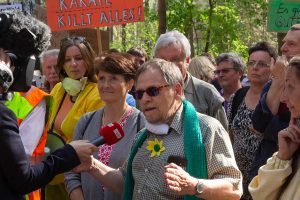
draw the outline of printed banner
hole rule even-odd
[[[46,3],[48,23],[52,31],[72,30],[75,29],[96,27],[109,26],[121,24],[131,23],[133,22],[144,21],[144,17],[143,0],[47,0]]]

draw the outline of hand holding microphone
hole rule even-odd
[[[124,131],[120,124],[116,123],[110,123],[99,130],[99,137],[89,143],[85,143],[87,144],[94,147],[92,149],[84,151],[79,150],[79,152],[78,153],[75,147],[74,147],[77,153],[80,158],[81,164],[72,170],[73,172],[80,173],[80,172],[89,170],[93,162],[93,158],[92,153],[95,151],[97,151],[99,146],[105,144],[111,145],[116,143],[124,137]],[[78,142],[74,140],[71,144],[71,146],[73,142]]]
[[[99,133],[100,137],[97,138],[90,143],[93,144],[98,147],[101,145],[106,144],[111,145],[116,143],[124,137],[124,133],[123,129],[120,124],[116,123],[111,123],[107,125],[100,129]]]

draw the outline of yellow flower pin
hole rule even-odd
[[[163,141],[158,141],[155,137],[155,140],[153,141],[147,141],[148,145],[146,148],[147,150],[151,152],[151,156],[149,157],[159,156],[160,156],[160,155],[165,149],[165,147],[163,145]]]

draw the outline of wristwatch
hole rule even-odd
[[[194,195],[197,195],[202,194],[204,190],[204,186],[203,181],[202,183],[199,179],[198,182],[196,186],[196,194]]]

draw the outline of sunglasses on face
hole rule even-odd
[[[265,63],[260,61],[256,62],[258,61],[249,61],[247,64],[248,67],[251,67],[264,68],[270,67],[270,64]]]
[[[141,100],[144,94],[144,92],[146,92],[148,96],[152,97],[160,95],[159,94],[159,92],[162,88],[170,86],[168,85],[162,85],[164,86],[160,86],[158,87],[152,86],[148,88],[145,90],[136,90],[134,93],[135,98],[139,100]]]
[[[215,70],[214,73],[215,75],[219,75],[222,71],[223,74],[229,73],[228,72],[233,69],[235,68],[223,68],[225,69]]]

